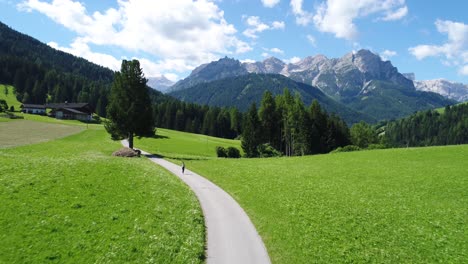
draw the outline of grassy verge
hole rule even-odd
[[[195,197],[183,183],[144,158],[130,159],[111,157],[112,152],[120,147],[118,142],[112,142],[103,130],[87,130],[78,134],[51,142],[0,150],[0,249],[0,263],[150,263],[197,263],[203,261],[204,249],[204,225],[201,210]]]
[[[0,99],[2,99],[6,101],[7,103],[9,108],[12,106],[14,106],[15,111],[20,111],[21,109],[20,110],[21,103],[17,101],[17,100],[14,94],[13,87],[9,85],[6,85],[0,84]],[[5,87],[7,90],[7,94],[5,94]]]
[[[240,144],[240,140],[232,140],[213,137],[203,135],[158,128],[157,131],[157,136],[154,138],[147,138],[135,139],[135,147],[144,149],[146,151],[164,156],[168,158],[175,158],[194,159],[210,157],[216,157],[215,147],[218,146],[228,147],[230,146],[235,147],[241,150]]]
[[[229,192],[249,214],[263,239],[274,263],[361,263],[365,262],[382,263],[464,263],[468,257],[467,239],[468,213],[468,165],[466,161],[468,154],[468,145],[458,146],[367,151],[291,158],[231,160],[227,159],[195,160],[186,162],[188,168],[202,174]]]

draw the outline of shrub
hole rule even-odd
[[[346,152],[358,151],[362,149],[357,146],[353,145],[348,145],[344,147],[339,147],[331,152],[331,153]]]
[[[15,111],[15,107],[13,106],[14,105],[10,106],[10,112],[14,112]]]
[[[375,149],[383,149],[388,148],[383,144],[369,144],[367,148],[368,149],[370,150]]]
[[[282,153],[277,150],[269,144],[267,143],[266,143],[258,146],[257,148],[260,157],[278,157],[282,156]]]
[[[217,157],[221,157],[225,158],[228,157],[228,153],[226,149],[224,147],[220,146],[216,146],[216,151]]]
[[[240,153],[239,149],[238,149],[234,147],[228,147],[227,150],[227,157],[230,158],[240,158]]]

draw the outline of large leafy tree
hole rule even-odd
[[[130,148],[133,148],[133,136],[150,136],[154,135],[155,125],[154,127],[153,111],[148,89],[146,85],[146,81],[138,60],[127,61],[123,60],[121,67],[121,71],[116,73],[112,87],[109,103],[107,107],[107,116],[109,121],[105,125],[106,130],[111,134],[113,139],[124,138],[128,138]]]

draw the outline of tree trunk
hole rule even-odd
[[[129,148],[133,149],[133,134],[134,133],[130,132],[128,134],[128,144]]]

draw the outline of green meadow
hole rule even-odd
[[[204,261],[205,232],[203,218],[199,204],[192,192],[178,179],[145,158],[135,158],[131,159],[112,157],[111,153],[121,147],[119,142],[112,142],[104,129],[89,129],[70,136],[43,143],[0,149],[0,259],[0,263],[165,263],[169,261],[176,263],[200,263]],[[12,121],[4,124],[12,125],[22,121]]]
[[[9,85],[6,85],[0,84],[0,99],[1,99],[5,100],[8,105],[9,109],[12,106],[14,106],[15,111],[20,111],[21,109],[20,110],[21,103],[17,101],[17,100],[14,94],[13,87]],[[7,91],[5,94],[5,89],[7,89]]]
[[[468,206],[468,145],[456,146],[381,150],[286,158],[252,159],[215,159],[186,161],[187,167],[207,177],[232,195],[248,213],[265,243],[273,263],[465,263],[468,258]]]
[[[439,147],[376,150],[289,158],[249,159],[220,159],[215,157],[215,146],[233,146],[240,149],[240,142],[158,128],[156,137],[136,139],[134,147],[172,159],[184,159],[188,169],[195,171],[211,180],[231,194],[247,212],[265,243],[273,263],[435,263],[464,263],[468,258],[467,246],[468,192],[468,145]],[[24,115],[26,119],[0,123],[0,145],[8,148],[0,148],[0,238],[0,263],[87,263],[91,262],[128,263],[199,263],[204,261],[205,232],[202,213],[197,200],[188,188],[177,178],[143,158],[130,159],[111,157],[111,153],[121,147],[120,143],[111,141],[101,125],[89,125],[76,121],[60,120],[34,115]],[[19,135],[36,140],[23,143]],[[17,139],[7,139],[6,134],[16,135]]]
[[[216,152],[215,150],[216,146],[230,147],[230,146],[238,148],[241,152],[240,140],[236,140],[224,139],[203,135],[158,128],[156,134],[156,138],[140,138],[142,139],[135,138],[135,148],[141,148],[145,151],[163,156],[167,158],[186,159],[205,159],[209,157],[216,157]]]

